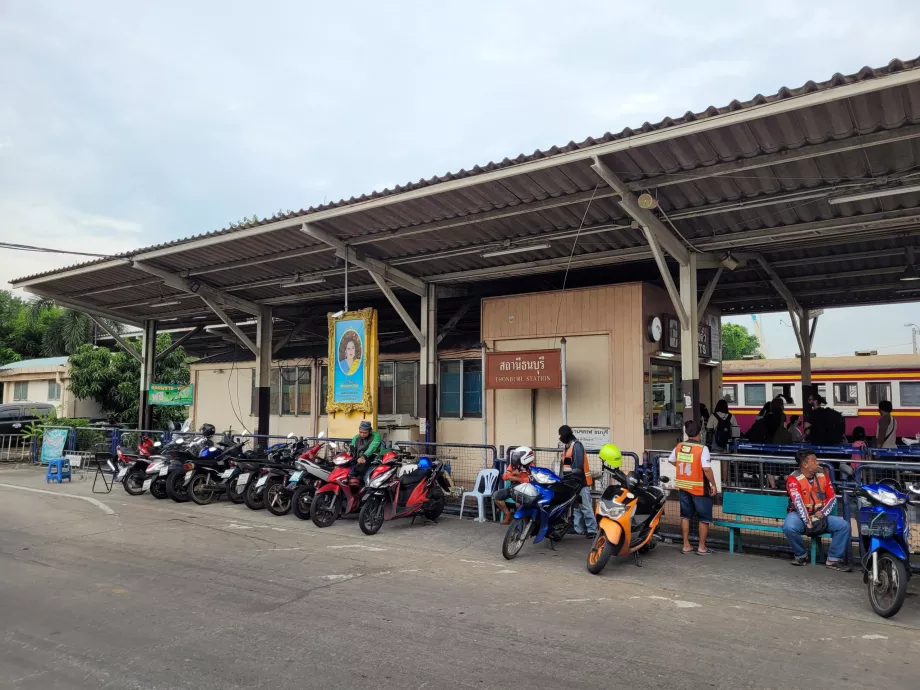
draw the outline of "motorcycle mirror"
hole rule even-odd
[[[920,484],[915,484],[911,483],[907,485],[907,487],[908,491],[912,493],[920,495]]]
[[[324,431],[320,431],[318,435],[318,438],[324,438],[325,434],[325,432]]]
[[[185,419],[181,427],[181,431],[186,432],[191,428],[192,420],[190,417]]]
[[[160,441],[157,441],[153,443],[154,448],[155,447],[161,447],[161,445],[162,445]]]

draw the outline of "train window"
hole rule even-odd
[[[872,405],[876,405],[883,400],[887,401],[891,401],[891,384],[888,382],[872,382],[866,384],[867,404]]]
[[[857,405],[857,383],[834,383],[834,403],[844,405]]]
[[[772,399],[782,396],[784,399],[785,403],[790,404],[794,403],[792,392],[793,388],[792,384],[773,384],[772,389]]]
[[[734,405],[738,403],[737,392],[737,384],[723,384],[721,391],[721,398],[727,401],[730,405]]]
[[[762,405],[766,403],[766,384],[745,384],[744,389],[745,405],[748,406]]]
[[[907,406],[920,407],[920,382],[913,381],[909,382],[904,381],[899,383],[900,402],[900,406]]]

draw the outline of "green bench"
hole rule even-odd
[[[727,528],[729,532],[729,545],[730,553],[735,553],[735,542],[737,533],[738,552],[743,551],[741,529],[767,532],[782,533],[782,522],[786,517],[789,500],[787,496],[733,492],[724,492],[723,497],[722,512],[725,517],[733,516],[734,519],[715,520],[713,525]],[[830,534],[826,533],[817,538],[811,538],[811,562],[816,564],[818,546],[821,538],[831,538]],[[781,521],[779,525],[760,524],[751,522],[746,522],[742,519],[747,517],[774,519]]]

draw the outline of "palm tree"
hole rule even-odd
[[[42,337],[42,352],[47,356],[72,355],[82,344],[90,344],[94,343],[95,325],[87,314],[70,309],[57,307],[51,299],[41,298],[30,302],[29,317],[33,325],[45,325]],[[105,324],[117,333],[122,330],[122,325],[106,320]]]

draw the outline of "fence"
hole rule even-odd
[[[449,468],[452,479],[456,488],[455,495],[449,499],[459,500],[460,494],[464,491],[469,491],[474,489],[475,480],[480,470],[497,466],[498,452],[494,446],[464,444],[394,441],[393,445],[394,449],[405,451],[417,456],[426,456],[432,459],[438,459]]]
[[[31,442],[19,434],[5,434],[0,436],[0,462],[25,462],[30,460]]]

